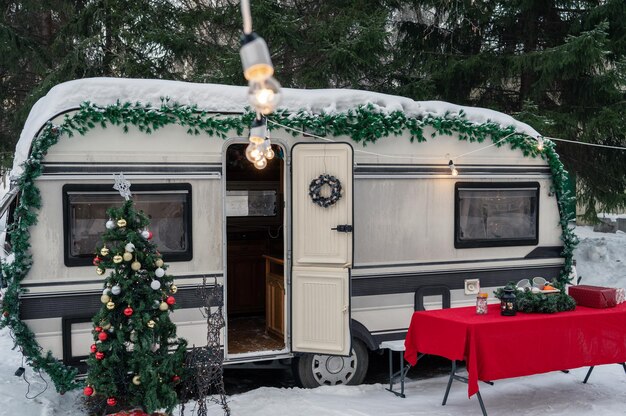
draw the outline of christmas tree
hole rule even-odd
[[[181,371],[187,344],[181,338],[176,339],[176,328],[169,316],[176,302],[174,295],[177,291],[171,275],[165,274],[167,269],[155,244],[151,242],[152,234],[148,229],[149,219],[144,213],[136,209],[128,191],[129,183],[122,180],[128,186],[119,192],[128,199],[122,207],[108,209],[109,219],[94,261],[97,274],[103,275],[110,271],[105,281],[101,299],[103,306],[93,319],[94,327],[93,333],[94,341],[88,363],[87,385],[84,390],[85,395],[99,397],[112,407],[119,405],[135,408],[139,407],[149,413],[164,408],[169,414],[178,401],[175,389],[181,378]],[[120,182],[116,179],[116,190]]]

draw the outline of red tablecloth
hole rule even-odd
[[[489,381],[588,366],[626,362],[626,302],[614,308],[595,309],[578,306],[575,311],[552,314],[530,314],[520,313],[512,317],[500,316],[499,305],[490,305],[488,315],[477,315],[474,307],[456,308],[414,312],[405,342],[405,359],[414,366],[417,362],[417,352],[445,357],[451,360],[465,360],[468,372],[468,393],[470,397],[478,391],[478,380]]]

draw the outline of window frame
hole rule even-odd
[[[454,247],[457,249],[471,248],[494,247],[529,246],[533,246],[537,245],[539,240],[540,200],[540,186],[539,182],[458,182],[455,184],[454,229]],[[462,241],[458,239],[460,228],[460,197],[459,192],[460,188],[470,188],[481,190],[495,189],[514,190],[522,188],[534,188],[536,220],[534,238],[510,238],[495,240],[497,239],[475,239],[468,241]]]
[[[183,220],[188,238],[188,249],[184,252],[170,252],[159,250],[164,256],[165,262],[178,262],[189,261],[193,259],[193,238],[192,215],[192,188],[190,183],[169,183],[165,184],[133,184],[130,192],[137,192],[158,194],[159,192],[176,191],[185,191],[185,202],[186,208],[183,214]],[[70,193],[78,193],[82,192],[97,193],[117,193],[110,184],[67,184],[62,187],[63,199],[63,237],[64,245],[63,249],[64,261],[65,266],[70,267],[79,267],[92,265],[94,254],[75,256],[71,255],[70,244],[71,244],[70,237]],[[120,195],[120,204],[124,201]]]

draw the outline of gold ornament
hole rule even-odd
[[[163,266],[164,264],[163,260],[159,258],[155,262],[155,266],[159,268]]]
[[[102,295],[100,301],[101,299],[101,303],[106,304],[111,300],[109,296],[107,295]]]
[[[111,301],[109,301],[106,305],[107,309],[109,310],[113,310],[115,307],[115,303]]]
[[[153,328],[155,327],[155,321],[153,320],[151,320],[147,322],[147,326],[152,329]]]
[[[126,220],[122,218],[117,221],[117,226],[121,228],[121,227],[125,227],[127,224]]]
[[[108,255],[110,250],[105,246],[107,245],[103,246],[101,250],[100,249],[100,253],[102,256],[106,256]]]
[[[171,285],[170,290],[170,291],[172,294],[176,294],[178,290],[177,286],[175,285]]]
[[[132,253],[129,252],[125,252],[123,255],[123,260],[127,262],[132,260],[133,256]]]
[[[141,263],[135,260],[131,265],[131,269],[134,271],[137,271],[141,269]]]
[[[119,255],[115,255],[113,258],[113,262],[117,264],[121,263],[123,261],[123,257]]]
[[[165,302],[161,302],[159,306],[159,310],[163,311],[167,311],[169,309],[169,305]]]
[[[110,323],[104,323],[102,326],[102,327],[104,330],[108,330],[112,327]]]
[[[132,379],[132,383],[135,385],[140,385],[141,383],[140,377],[139,375],[135,375]]]
[[[96,273],[99,275],[103,275],[105,272],[105,270],[99,267],[96,268]]]

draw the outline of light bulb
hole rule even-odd
[[[452,176],[458,176],[458,171],[455,166],[452,160],[450,160],[448,165],[451,171]]]
[[[250,81],[249,85],[248,96],[249,101],[257,111],[263,114],[269,114],[274,110],[281,100],[280,85],[272,76],[263,81]]]
[[[247,147],[245,153],[246,157],[250,162],[254,163],[257,159],[257,155],[260,153],[258,149],[256,144],[252,143],[250,143]]]
[[[276,155],[275,154],[271,146],[272,145],[270,145],[264,154],[265,158],[269,160],[274,159],[272,158]]]
[[[537,150],[539,151],[543,151],[544,149],[544,139],[541,137],[537,137]]]
[[[255,167],[260,170],[265,168],[267,165],[267,160],[264,158],[266,157],[261,157],[261,158],[255,161],[254,164]]]

